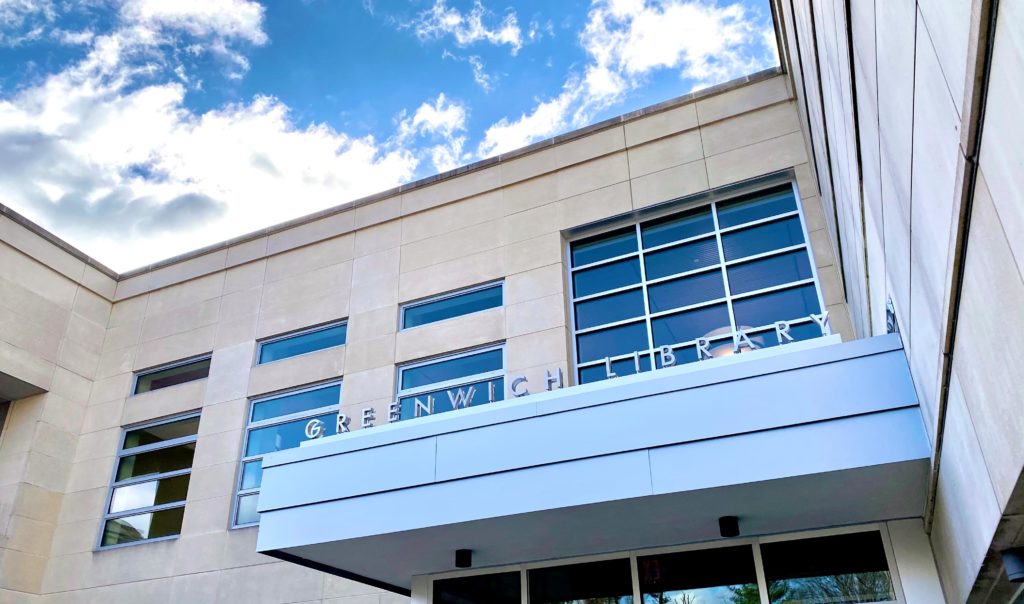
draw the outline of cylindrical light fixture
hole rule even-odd
[[[739,536],[740,532],[738,522],[738,517],[734,516],[723,516],[718,519],[721,537],[730,538]]]
[[[455,566],[458,568],[468,568],[472,567],[472,549],[457,549],[455,552]]]

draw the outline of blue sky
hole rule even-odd
[[[603,119],[778,64],[767,0],[270,0],[0,0],[0,200],[118,271],[130,269],[535,142]]]

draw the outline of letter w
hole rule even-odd
[[[451,403],[454,409],[465,408],[470,405],[475,393],[475,386],[471,386],[466,390],[460,388],[454,391],[455,395],[453,396],[453,390],[448,390],[447,393]]]

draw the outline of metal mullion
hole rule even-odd
[[[584,270],[607,264],[609,264],[636,256],[640,256],[639,247],[639,241],[638,244],[638,251],[631,252],[606,259],[601,260],[578,266],[570,267],[570,273]]]
[[[649,352],[652,371],[657,369],[654,348],[654,341],[650,307],[648,297],[648,288],[645,264],[645,253],[643,249],[642,232],[639,221],[635,224],[639,253],[639,261],[641,278],[642,294],[644,306],[644,320],[647,332],[649,347]],[[641,373],[638,369],[636,373]]]
[[[703,273],[710,272],[716,269],[720,269],[722,264],[721,262],[711,265],[687,271],[649,280],[647,285],[656,285],[665,282],[684,278]]]
[[[186,500],[183,499],[172,502],[139,508],[135,508],[122,512],[105,514],[104,521],[115,520],[122,518],[162,511],[170,509],[174,509],[186,506]]]
[[[717,205],[717,201],[711,201],[711,210],[715,231],[715,236],[718,249],[720,268],[722,276],[725,295],[731,330],[734,335],[737,331],[737,327],[731,297],[731,290],[729,284],[727,269],[724,263],[725,259],[721,230],[719,225]]]
[[[814,283],[813,277],[801,280],[793,281],[778,285],[733,295],[733,300],[740,300],[758,296],[760,295],[802,286]]]
[[[668,310],[655,312],[650,314],[650,318],[657,318],[670,315],[677,314],[688,311],[723,303],[727,301],[726,297],[721,297],[710,300]]]
[[[450,380],[442,382],[438,382],[414,388],[398,391],[398,398],[417,395],[422,393],[449,389],[456,386],[472,384],[479,382],[489,381],[503,376],[503,369]]]
[[[791,252],[807,248],[807,242],[803,243],[776,249],[744,257],[725,261],[726,267],[731,267],[737,265]]]
[[[111,488],[114,489],[125,486],[129,486],[175,477],[182,475],[191,473],[191,466],[188,468],[171,471],[153,475],[147,475],[125,479],[121,481],[112,482]]]
[[[642,248],[642,253],[652,253],[684,245],[704,239],[708,239],[714,236],[714,232],[708,232],[697,235],[647,248]]]
[[[646,320],[644,318],[650,314],[645,312],[645,316],[638,316],[592,327],[590,327],[576,330],[576,335],[582,335],[635,323]]]
[[[764,570],[759,541],[756,541],[751,545],[754,561],[756,579],[759,593],[759,598],[762,604],[770,604],[771,600],[769,595],[766,578]]]
[[[578,297],[572,299],[573,304],[580,302],[585,302],[590,300],[612,295],[639,288],[642,286],[642,282],[624,286],[617,288],[603,291]]]
[[[248,422],[248,429],[262,428],[285,423],[330,412],[340,408],[340,403],[332,403],[332,404],[300,412],[254,421]]]
[[[797,209],[763,218],[728,227],[722,228],[720,232],[727,234],[736,231],[792,217],[799,215],[799,209]]]
[[[175,439],[133,447],[128,449],[121,449],[118,455],[122,457],[144,453],[166,448],[169,448],[186,444],[197,442],[197,434],[187,436],[179,437]]]

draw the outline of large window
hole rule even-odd
[[[470,288],[412,303],[403,306],[401,312],[401,328],[405,329],[503,306],[503,284],[499,282]]]
[[[257,358],[257,364],[263,364],[346,344],[347,330],[347,323],[339,322],[308,329],[267,340],[260,343]]]
[[[200,415],[195,414],[126,430],[123,435],[109,495],[99,545],[106,547],[175,537],[180,534]]]
[[[399,419],[409,419],[502,400],[504,395],[503,358],[503,347],[497,346],[410,364],[399,368],[398,383],[398,407]]]
[[[314,419],[321,421],[323,429],[322,435],[332,435],[337,433],[342,390],[340,381],[251,400],[247,430],[238,477],[233,526],[251,525],[258,522],[257,504],[262,478],[262,457],[267,453],[293,448],[309,438],[306,433],[307,424]]]
[[[890,556],[881,531],[860,529],[828,531],[822,536],[787,535],[737,541],[709,546],[692,546],[577,563],[529,564],[491,574],[475,574],[438,579],[433,582],[433,604],[488,604],[521,602],[520,593],[527,593],[529,604],[821,604],[896,603],[898,592]]]
[[[132,394],[139,394],[209,377],[211,359],[208,355],[201,358],[184,361],[141,372],[136,375]]]
[[[735,340],[743,349],[778,345],[777,322],[785,321],[783,343],[821,336],[823,330],[809,317],[822,311],[822,303],[796,196],[789,185],[765,192],[697,207],[571,242],[570,251],[574,330],[579,384],[605,379],[609,373],[626,375],[661,366],[661,347],[669,347],[677,364],[728,354],[734,351],[734,337],[742,332],[747,338]]]

